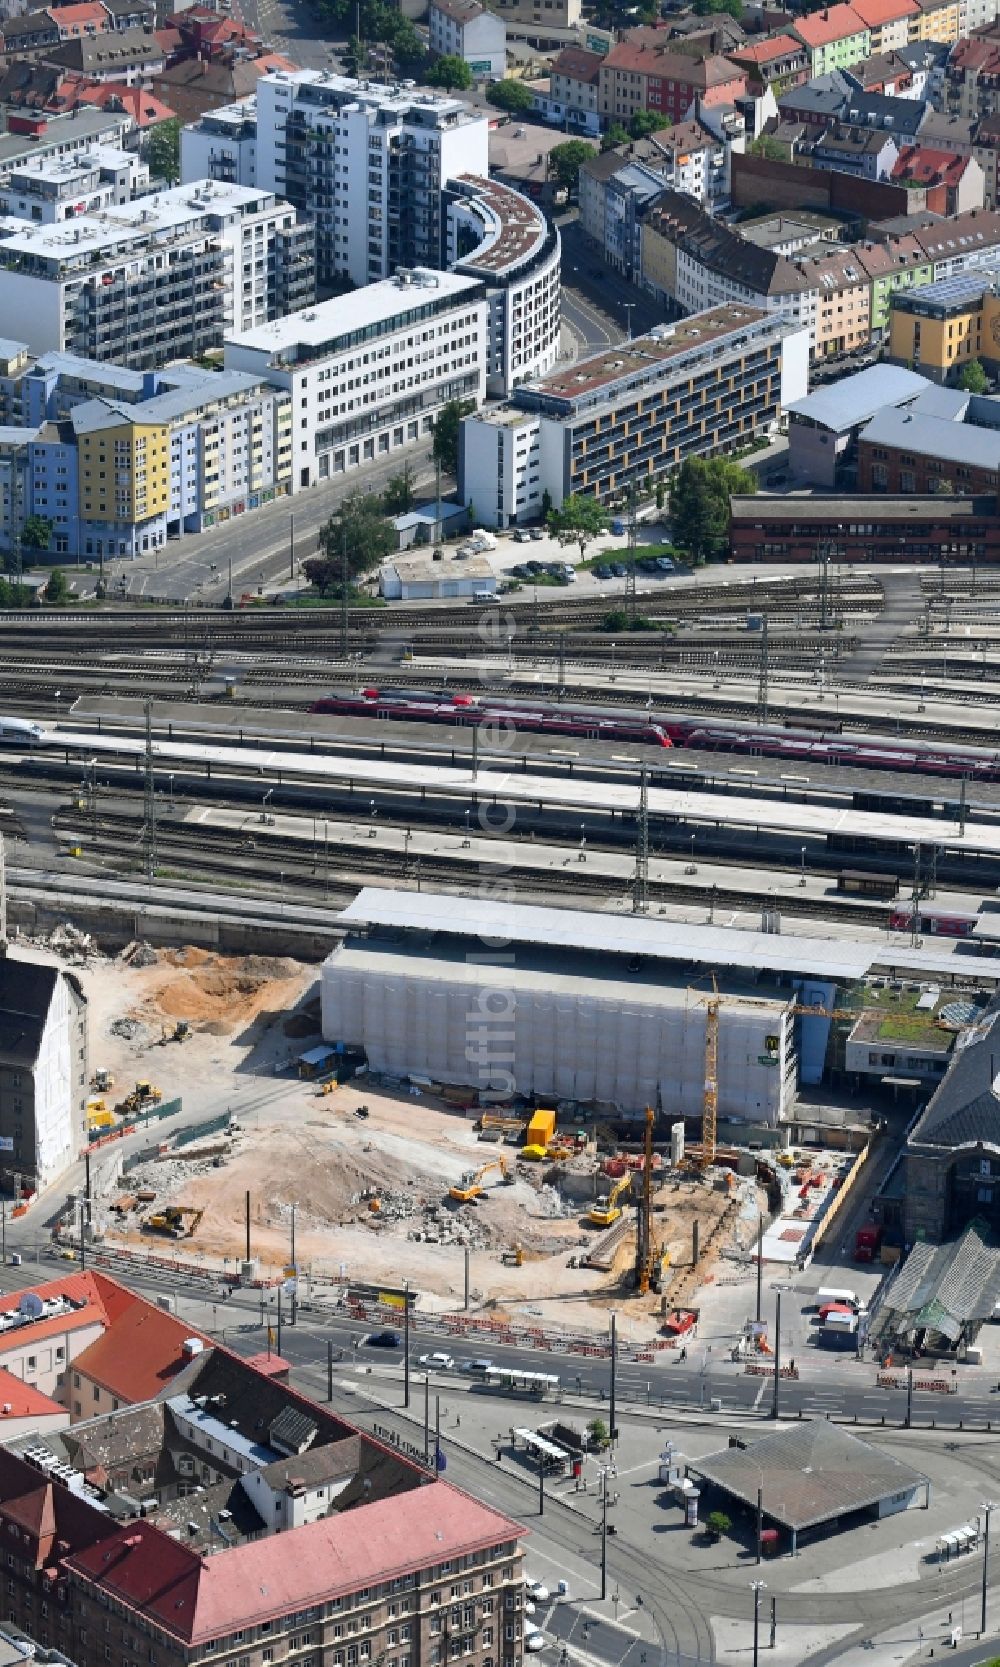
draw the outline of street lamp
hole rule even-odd
[[[267,810],[268,802],[273,795],[274,787],[266,791],[263,797],[261,815],[260,819],[262,823],[266,824],[267,820]]]
[[[799,883],[801,887],[805,887],[807,883],[805,869],[806,847],[804,844],[801,848],[801,871]]]
[[[988,1499],[982,1503],[981,1507],[985,1514],[985,1523],[982,1578],[981,1613],[981,1636],[985,1636],[987,1625],[987,1606],[990,1522],[991,1512],[997,1507],[994,1501]]]
[[[601,1600],[605,1601],[607,1597],[607,1549],[609,1492],[608,1485],[609,1477],[616,1473],[613,1466],[605,1466],[600,1473],[602,1513],[601,1526]],[[616,1494],[610,1503],[618,1501]]]
[[[750,1585],[754,1595],[753,1649],[753,1667],[758,1667],[759,1657],[759,1620],[760,1598],[761,1592],[766,1590],[766,1584],[759,1580],[753,1580]]]

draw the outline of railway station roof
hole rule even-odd
[[[439,894],[397,892],[366,886],[339,917],[341,924],[359,929],[370,926],[471,938],[490,944],[498,941],[673,961],[710,963],[719,966],[847,979],[863,977],[872,959],[872,946],[856,944],[846,939],[800,938],[634,916],[498,902]]]
[[[690,1472],[753,1507],[761,1488],[764,1516],[790,1530],[800,1531],[827,1523],[850,1513],[871,1508],[888,1499],[927,1485],[927,1478],[896,1457],[865,1442],[834,1423],[825,1419],[800,1422],[777,1434],[735,1445],[687,1465]]]

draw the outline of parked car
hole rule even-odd
[[[597,565],[592,569],[593,575],[596,579],[601,580],[609,579],[612,575],[612,569],[606,564],[602,563]]]
[[[529,529],[529,535],[532,541],[541,541],[546,535],[545,529],[539,527],[533,527]]]
[[[545,1647],[546,1641],[541,1631],[536,1630],[526,1634],[524,1640],[524,1649],[529,1653],[538,1653]]]
[[[663,572],[672,572],[676,570],[676,565],[671,558],[665,557],[657,558],[656,566]]]
[[[401,1339],[398,1332],[387,1329],[370,1334],[365,1340],[368,1346],[386,1348],[397,1348],[401,1346]]]
[[[548,1599],[550,1595],[548,1588],[541,1582],[528,1580],[526,1584],[527,1593],[537,1602],[544,1601]]]
[[[627,564],[619,562],[611,563],[611,573],[617,577],[626,577],[628,572]]]
[[[510,570],[511,576],[521,579],[530,578],[530,569],[528,565],[523,563],[517,563]]]
[[[531,559],[525,564],[530,574],[533,575],[545,571],[545,564],[537,559]]]
[[[530,532],[526,529],[522,527],[516,527],[513,532],[513,537],[514,541],[521,543],[530,541]]]

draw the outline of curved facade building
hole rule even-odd
[[[521,193],[497,181],[471,174],[450,178],[446,191],[447,260],[451,270],[479,279],[486,285],[489,302],[489,355],[486,370],[487,394],[504,397],[521,383],[549,373],[558,360],[560,333],[560,239],[556,226],[549,223],[541,209]]]

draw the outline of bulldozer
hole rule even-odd
[[[462,1183],[451,1187],[448,1193],[449,1198],[460,1203],[471,1203],[484,1194],[486,1190],[482,1184],[484,1177],[494,1169],[500,1169],[502,1185],[514,1184],[515,1178],[507,1161],[502,1155],[480,1166],[476,1171],[467,1173],[463,1178]]]
[[[608,1195],[599,1197],[587,1212],[587,1220],[591,1225],[601,1228],[611,1227],[623,1213],[618,1201],[630,1188],[632,1179],[631,1172],[627,1172],[615,1184]]]
[[[159,1104],[163,1097],[160,1089],[148,1081],[137,1081],[134,1087],[114,1108],[117,1115],[128,1116],[149,1106]]]

